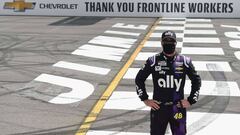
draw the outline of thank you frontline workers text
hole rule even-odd
[[[221,3],[223,2],[215,3],[210,3],[212,2],[206,3],[175,3],[155,2],[140,2],[136,3],[132,2],[85,2],[85,8],[86,12],[132,12],[153,13],[232,13],[234,9],[234,3]]]

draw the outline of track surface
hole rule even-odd
[[[138,46],[142,40],[146,40],[145,36],[157,18],[122,18],[66,17],[16,17],[0,16],[0,23],[0,67],[0,134],[6,135],[15,134],[62,135],[75,135],[85,118],[108,86]],[[97,134],[108,135],[112,134],[145,135],[149,135],[149,109],[144,106],[137,97],[135,92],[134,79],[136,72],[144,63],[148,56],[161,51],[159,41],[160,33],[167,29],[173,29],[177,33],[179,44],[178,48],[179,52],[191,57],[195,61],[196,67],[204,82],[201,91],[200,101],[189,109],[188,120],[188,134],[204,135],[213,134],[236,134],[238,129],[236,124],[240,119],[240,108],[238,104],[240,100],[240,93],[239,89],[240,83],[240,70],[238,39],[238,29],[227,25],[238,26],[239,19],[171,19],[162,18],[138,55],[95,121],[86,135],[93,135]],[[55,98],[61,94],[71,93],[73,87],[77,89],[76,93]],[[147,83],[148,91],[151,92],[152,86],[150,79]],[[95,52],[87,50],[94,47]]]

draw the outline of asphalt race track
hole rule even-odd
[[[177,33],[178,42],[177,51],[192,58],[193,62],[203,81],[200,93],[200,100],[188,110],[188,135],[208,135],[212,134],[225,135],[234,135],[238,133],[238,123],[240,119],[240,69],[240,53],[239,48],[240,40],[240,32],[239,19],[172,18],[126,18],[92,17],[52,17],[0,16],[0,115],[0,135],[78,135],[82,134],[93,135],[149,135],[149,109],[138,98],[135,91],[134,79],[137,72],[142,66],[147,58],[161,51],[160,36],[163,31],[170,29]],[[100,98],[105,90],[116,85],[109,97]],[[94,105],[102,101],[107,103],[103,106],[98,108],[99,113],[93,113]],[[86,118],[97,118],[90,122],[90,127],[85,129],[79,128],[86,123]],[[146,83],[150,95],[152,91],[151,76]],[[190,84],[188,80],[185,87],[186,98],[189,93]],[[119,78],[119,82],[112,82],[115,78]],[[170,134],[169,129],[166,134]]]

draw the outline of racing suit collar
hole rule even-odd
[[[174,56],[171,57],[167,56],[162,52],[163,53],[161,53],[165,60],[168,61],[175,61],[176,59],[177,54],[178,55],[177,51]]]

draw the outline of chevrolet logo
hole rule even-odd
[[[176,67],[175,69],[179,71],[179,70],[183,70],[183,68],[181,67]]]
[[[23,1],[25,0],[14,0],[14,2],[6,2],[4,6],[4,9],[14,9],[15,12],[25,12],[26,9],[34,9],[36,3],[28,2]]]

